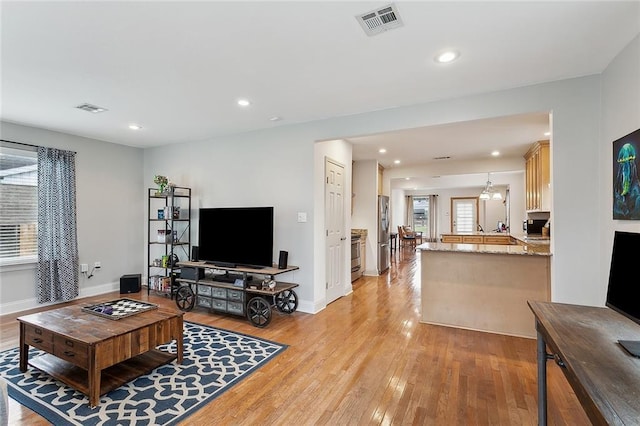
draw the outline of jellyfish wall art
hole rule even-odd
[[[613,142],[613,220],[640,220],[640,184],[637,165],[640,160],[640,129],[639,129]]]

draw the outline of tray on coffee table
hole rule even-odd
[[[90,305],[82,308],[82,311],[114,320],[116,320],[158,308],[158,305],[153,304],[146,302],[124,298]]]

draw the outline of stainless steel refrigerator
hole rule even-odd
[[[390,226],[389,203],[389,196],[378,196],[378,224],[377,265],[378,273],[380,274],[385,271],[390,267]]]

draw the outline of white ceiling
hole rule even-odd
[[[640,32],[640,1],[468,2],[395,2],[405,26],[373,37],[366,36],[354,16],[384,6],[386,2],[355,1],[337,2],[98,2],[9,2],[1,2],[1,120],[139,147],[148,147],[208,139],[218,136],[420,103],[598,73]],[[448,155],[460,159],[487,155],[492,148],[518,156],[530,142],[543,138],[540,133],[547,124],[543,114],[527,115],[348,139],[355,144],[354,159],[377,158],[386,165],[397,156],[408,163]],[[434,63],[433,57],[444,48],[454,48],[462,54],[457,61],[447,65]],[[105,113],[93,114],[73,108],[86,102],[109,109]],[[378,147],[392,144],[399,151],[375,158]],[[253,104],[244,110],[236,105],[237,98],[248,97]],[[129,123],[142,125],[142,131],[128,130]],[[283,119],[271,122],[274,115]]]

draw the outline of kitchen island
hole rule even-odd
[[[535,338],[536,334],[534,318],[527,305],[527,301],[550,301],[550,252],[548,242],[528,243],[520,239],[518,244],[501,245],[489,244],[427,243],[417,246],[421,253],[421,296],[422,322],[509,335]]]

